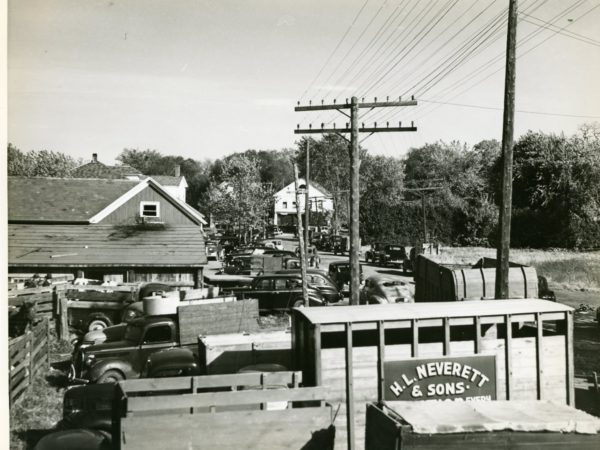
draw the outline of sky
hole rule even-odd
[[[155,149],[163,153],[199,159],[214,159],[249,149],[277,149],[293,147],[299,136],[294,134],[295,126],[335,122],[339,128],[347,121],[339,112],[294,113],[296,102],[342,102],[353,94],[366,100],[415,96],[419,106],[361,112],[364,124],[414,121],[417,133],[377,133],[362,143],[371,153],[402,157],[410,148],[439,140],[459,140],[472,145],[483,139],[501,139],[507,0],[71,0],[8,0],[8,140],[22,150],[54,150],[87,160],[96,152],[101,162],[112,163],[124,148]],[[572,134],[581,123],[600,121],[600,51],[600,0],[520,0],[519,44],[517,54],[516,109],[544,114],[516,112],[515,137],[530,130]]]

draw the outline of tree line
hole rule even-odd
[[[502,158],[500,144],[494,140],[484,140],[471,147],[459,142],[436,142],[410,149],[403,158],[374,155],[361,148],[360,185],[360,223],[363,242],[381,240],[412,244],[417,240],[434,239],[447,244],[496,246]],[[335,219],[341,224],[347,222],[349,211],[350,167],[348,143],[334,133],[318,139],[301,138],[294,148],[278,150],[249,150],[212,161],[165,155],[156,150],[123,149],[117,159],[147,175],[171,175],[178,164],[189,185],[187,202],[204,213],[240,232],[261,229],[272,220],[275,193],[293,181],[293,162],[297,163],[303,178],[307,144],[310,140],[310,178],[331,193],[336,211]],[[600,124],[585,124],[572,136],[530,131],[517,140],[514,147],[512,247],[555,248],[600,248]],[[8,152],[8,175],[68,177],[81,162],[59,152],[39,151],[22,152],[9,143]]]

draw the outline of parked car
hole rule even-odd
[[[371,248],[365,252],[365,260],[367,263],[371,262],[375,264],[382,261],[384,257],[385,253],[385,249],[386,243],[382,242],[376,242],[371,244]]]
[[[307,269],[307,282],[309,287],[316,289],[321,293],[326,300],[328,304],[333,304],[344,299],[343,295],[339,290],[335,283],[324,271],[317,269]],[[301,283],[301,269],[289,269],[274,272],[278,274],[287,274],[297,276]]]
[[[329,264],[328,275],[334,282],[340,291],[345,292],[349,290],[350,276],[350,265],[349,261],[334,261]],[[360,281],[362,282],[363,278],[363,274],[362,265],[360,265]]]
[[[389,244],[384,246],[383,255],[380,255],[379,264],[385,266],[394,264],[398,264],[406,272],[408,269],[408,264],[405,266],[406,263],[409,259],[404,246],[396,244]]]
[[[408,286],[405,282],[389,276],[374,275],[367,278],[363,287],[360,292],[359,301],[360,304],[374,304],[397,303],[403,303],[414,302],[414,297]]]
[[[254,298],[258,299],[260,310],[286,309],[303,306],[304,303],[302,290],[301,281],[296,274],[265,274],[255,278],[251,286],[231,289],[231,292],[235,294],[239,299],[246,298]],[[319,290],[309,287],[308,293],[310,306],[324,306],[328,302]]]

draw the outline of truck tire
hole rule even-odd
[[[107,317],[103,315],[100,315],[93,317],[89,320],[87,328],[87,331],[101,330],[112,325],[112,321]]]
[[[98,378],[97,383],[99,384],[112,383],[116,383],[125,379],[124,375],[119,371],[117,370],[109,370],[105,372]]]

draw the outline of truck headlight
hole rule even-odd
[[[95,355],[91,354],[89,355],[87,355],[84,359],[84,364],[87,366],[91,366],[93,363],[95,359]]]

